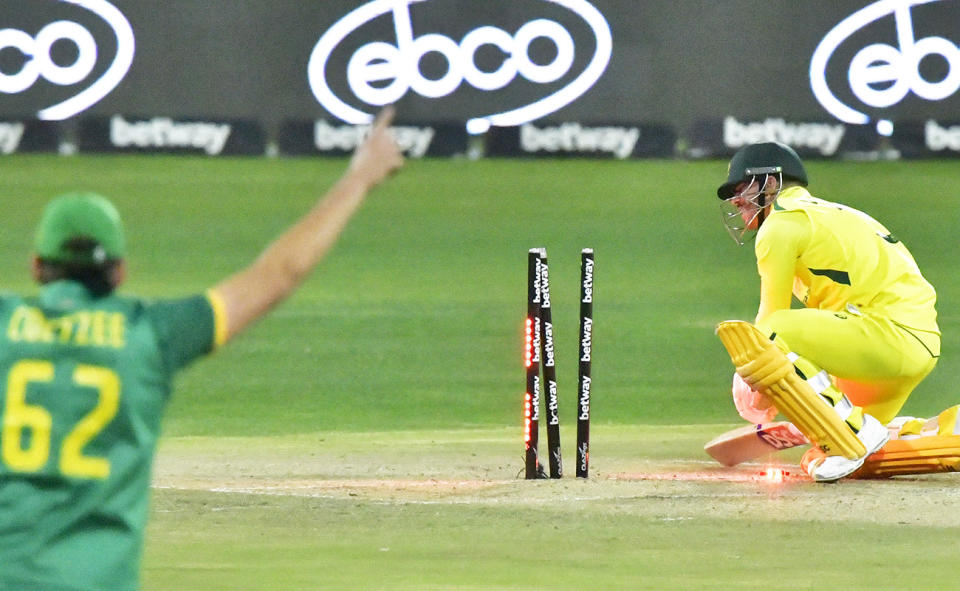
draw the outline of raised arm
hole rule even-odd
[[[345,173],[328,191],[313,208],[272,242],[249,266],[219,283],[211,290],[213,299],[218,301],[225,323],[222,339],[229,340],[290,295],[336,242],[341,233],[368,193],[403,164],[403,156],[388,130],[394,114],[393,107],[387,107],[378,116],[367,139],[356,150]]]

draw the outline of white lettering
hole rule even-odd
[[[925,141],[927,148],[933,151],[950,150],[960,152],[960,125],[946,127],[942,127],[932,120],[928,120],[925,125]]]
[[[539,375],[535,375],[533,381],[531,404],[531,421],[539,421],[540,394],[540,382]]]
[[[113,145],[120,148],[134,146],[140,148],[188,148],[201,149],[211,155],[220,154],[232,130],[230,124],[223,124],[196,122],[176,122],[169,118],[157,118],[140,122],[128,122],[118,115],[111,117],[110,138]]]
[[[543,263],[544,259],[541,259],[540,288],[540,292],[542,297],[541,308],[551,308],[550,299],[549,274],[548,265]]]
[[[396,102],[410,90],[426,98],[440,98],[455,92],[464,82],[483,92],[498,90],[512,83],[518,76],[537,84],[550,84],[558,81],[567,74],[575,62],[577,46],[568,30],[556,21],[537,18],[521,25],[514,34],[490,25],[481,26],[467,32],[459,43],[450,37],[437,33],[414,35],[409,4],[423,3],[429,0],[373,0],[353,10],[331,26],[319,39],[311,54],[308,66],[308,81],[317,100],[330,112],[347,123],[370,123],[373,115],[351,106],[335,95],[327,81],[327,61],[338,46],[353,32],[367,23],[384,15],[392,15],[397,44],[378,41],[362,45],[349,57],[346,72],[346,83],[355,97],[370,105],[380,106]],[[595,36],[595,51],[584,71],[560,90],[553,91],[547,97],[508,111],[476,117],[470,120],[468,129],[485,129],[492,125],[514,126],[543,117],[571,103],[593,86],[607,68],[612,51],[610,27],[600,12],[586,0],[563,0],[560,4],[586,21]],[[493,71],[480,70],[475,59],[478,49],[487,45],[497,48],[505,57]],[[551,63],[541,64],[530,59],[530,45],[537,39],[547,39],[554,47],[556,52]],[[423,57],[429,53],[439,54],[445,61],[445,72],[437,79],[425,78],[420,68]]]
[[[580,411],[578,417],[579,420],[589,420],[590,416],[591,377],[587,376],[583,376],[581,382],[581,392],[579,400],[579,407]]]
[[[608,153],[622,159],[631,155],[640,137],[639,127],[585,127],[577,123],[564,123],[556,127],[539,128],[532,124],[522,124],[520,131],[520,146],[523,151],[530,152],[545,151],[553,153],[560,152]]]
[[[542,300],[541,301],[542,292],[541,288],[542,280],[542,260],[538,257],[535,261],[534,286],[533,292],[534,296],[533,303],[540,305]]]
[[[592,258],[584,259],[583,276],[583,282],[581,288],[582,292],[581,303],[592,303],[593,283],[593,274],[594,262]]]
[[[583,331],[581,339],[581,352],[580,361],[585,362],[591,362],[592,336],[592,319],[586,316],[583,320]]]
[[[371,126],[367,125],[333,125],[323,120],[317,120],[314,125],[314,144],[320,151],[339,150],[351,152],[360,145],[370,132]],[[397,143],[407,156],[415,158],[423,157],[427,152],[435,135],[435,130],[431,127],[395,126],[389,129]]]
[[[552,322],[544,322],[543,326],[544,328],[544,348],[545,354],[544,365],[547,367],[552,367],[555,365],[554,354],[553,327]]]
[[[780,438],[776,434],[768,433],[758,432],[759,437],[769,445],[775,449],[785,449],[793,446],[791,443]]]
[[[397,41],[397,46],[378,41],[361,46],[350,58],[347,68],[347,81],[354,94],[366,103],[380,105],[396,102],[410,89],[424,97],[439,98],[454,92],[464,80],[480,90],[493,90],[508,85],[518,74],[530,81],[543,84],[554,82],[567,73],[574,62],[574,42],[567,30],[554,21],[539,19],[524,24],[514,36],[499,28],[486,26],[471,30],[459,44],[449,37],[438,34],[427,34],[415,38],[412,28],[408,1],[394,2],[393,12]],[[475,64],[475,53],[483,45],[495,45],[507,56],[495,71],[488,73],[481,70]],[[528,56],[530,43],[539,38],[549,39],[556,47],[556,55],[551,63],[542,65],[534,62]],[[420,69],[422,59],[428,52],[443,55],[447,71],[438,79],[425,78]]]
[[[0,123],[0,153],[5,154],[10,154],[16,151],[19,146],[25,127],[24,123]]]
[[[14,74],[6,74],[0,71],[0,92],[7,94],[17,94],[29,88],[41,77],[54,84],[64,86],[76,84],[86,78],[92,71],[96,63],[97,51],[96,43],[89,31],[77,23],[68,21],[56,21],[43,27],[34,39],[23,31],[15,29],[0,29],[0,50],[7,48],[14,48],[27,57],[18,73]],[[50,54],[53,44],[64,40],[68,41],[76,48],[77,54],[73,64],[62,66],[53,61]]]
[[[8,28],[0,29],[0,51],[9,48],[16,50],[25,57],[19,71],[11,73],[0,71],[0,94],[17,94],[30,89],[40,78],[59,86],[73,86],[86,80],[95,69],[98,57],[98,46],[89,29],[73,21],[57,20],[42,27],[34,38],[20,29]],[[100,100],[115,88],[127,73],[132,62],[134,53],[134,40],[132,28],[122,13],[106,0],[71,0],[76,4],[103,19],[116,35],[116,56],[104,73],[86,89],[63,101],[39,111],[36,116],[43,120],[63,120],[85,110]],[[71,64],[58,64],[50,55],[53,44],[68,42],[76,52]]]
[[[540,352],[541,334],[542,334],[540,318],[536,317],[534,320],[534,329],[532,345],[532,350],[533,354],[532,358],[532,362],[537,363],[541,362]]]
[[[870,120],[866,114],[845,104],[834,95],[826,82],[826,72],[829,61],[840,44],[868,25],[890,15],[895,16],[898,47],[877,42],[863,48],[854,55],[849,66],[847,79],[854,95],[868,107],[885,108],[897,104],[911,91],[924,100],[939,101],[953,95],[960,87],[960,50],[955,43],[945,38],[932,36],[915,40],[911,11],[914,1],[897,1],[881,0],[865,7],[840,22],[823,38],[812,56],[810,68],[811,87],[815,96],[824,108],[839,120],[853,124],[865,124]],[[947,63],[950,70],[942,80],[929,82],[920,75],[919,64],[924,58],[931,55],[941,56]]]
[[[793,433],[788,429],[782,429],[775,428],[771,429],[758,429],[757,434],[759,438],[775,449],[787,449],[799,445],[807,444],[807,439],[800,434]]]
[[[547,403],[548,411],[548,425],[559,425],[558,403],[557,388],[556,382],[548,380],[548,405]]]
[[[839,124],[815,123],[789,123],[779,118],[771,118],[761,122],[740,122],[733,117],[729,116],[724,119],[723,140],[725,145],[732,148],[737,148],[754,143],[773,141],[778,141],[795,147],[815,149],[824,155],[832,155],[836,153],[846,131],[845,125]]]
[[[454,92],[464,80],[479,89],[488,90],[500,88],[512,82],[517,74],[533,82],[544,84],[554,82],[567,73],[574,62],[574,45],[572,37],[562,26],[553,21],[538,19],[524,24],[514,36],[499,28],[486,26],[471,30],[459,44],[449,37],[438,34],[427,34],[415,38],[412,28],[408,1],[394,2],[393,12],[397,41],[396,47],[384,42],[374,42],[361,46],[350,58],[347,69],[347,82],[356,96],[369,104],[382,105],[395,102],[411,89],[422,96],[430,98],[439,98]],[[476,51],[483,45],[494,45],[508,55],[496,70],[488,74],[477,68],[474,60]],[[556,47],[556,55],[552,63],[540,65],[529,59],[529,46],[537,38],[548,38]],[[420,69],[421,60],[427,53],[439,53],[446,60],[446,72],[438,79],[425,78]],[[391,80],[387,85],[372,86],[371,82],[381,83]]]

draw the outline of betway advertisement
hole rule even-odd
[[[357,135],[383,105],[396,104],[406,127],[435,133],[430,149],[410,148],[410,154],[441,155],[463,149],[465,133],[490,135],[499,153],[539,156],[660,157],[666,152],[695,157],[727,154],[743,142],[769,138],[794,143],[806,153],[825,157],[889,149],[908,155],[955,155],[960,95],[960,0],[836,0],[816,7],[790,0],[675,0],[667,3],[626,0],[271,0],[141,2],[137,0],[3,0],[0,4],[0,121],[6,125],[5,145],[39,146],[57,134],[34,122],[49,122],[73,135],[88,116],[102,123],[82,127],[110,132],[104,121],[135,122],[135,138],[115,146],[101,136],[81,144],[121,149],[185,149],[207,153],[230,153],[232,144],[186,137],[231,123],[235,140],[240,127],[256,126],[247,136],[284,153],[323,153]],[[241,151],[260,151],[245,140]],[[30,139],[38,129],[46,140]]]

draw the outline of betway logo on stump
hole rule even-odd
[[[586,0],[487,0],[482,14],[496,14],[485,9],[492,4],[503,4],[504,23],[480,21],[462,36],[441,30],[414,31],[411,11],[451,10],[449,2],[445,6],[431,0],[375,0],[359,6],[329,27],[316,43],[308,62],[308,80],[314,96],[330,113],[348,123],[358,124],[369,123],[380,106],[397,102],[411,92],[428,99],[449,97],[466,85],[475,97],[476,92],[498,94],[473,103],[480,105],[467,124],[472,133],[482,133],[492,126],[515,126],[541,118],[573,102],[591,88],[604,73],[613,50],[609,25],[601,13]],[[489,105],[506,103],[497,92],[523,80],[543,89],[543,96],[525,104],[490,113]],[[366,24],[391,18],[395,37],[357,44],[370,38],[364,32],[376,30]],[[442,57],[444,65],[440,74],[425,75],[422,68],[423,58],[430,53]],[[554,51],[546,64],[531,58],[532,44],[550,43]],[[566,25],[539,15],[558,14],[558,9],[579,19],[563,18]],[[469,19],[470,3],[463,2],[458,31],[462,31],[463,19]],[[498,56],[494,65],[477,56],[492,51]],[[571,31],[570,23],[578,20],[587,26]],[[582,71],[574,71],[574,64],[587,62]],[[529,20],[517,19],[516,14],[529,14]],[[592,47],[592,55],[579,55]],[[347,61],[342,70],[341,58]]]

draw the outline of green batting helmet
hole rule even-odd
[[[717,194],[720,199],[725,200],[733,197],[735,187],[753,176],[764,174],[781,174],[783,179],[795,181],[804,186],[808,184],[806,171],[797,153],[787,145],[777,142],[768,142],[749,145],[738,150],[732,158],[729,164],[727,181],[718,188]]]
[[[71,193],[56,197],[47,204],[36,231],[35,242],[36,255],[41,259],[53,262],[96,264],[123,258],[125,249],[122,223],[118,212],[111,202],[97,193]],[[77,249],[76,240],[81,239],[81,248]]]

